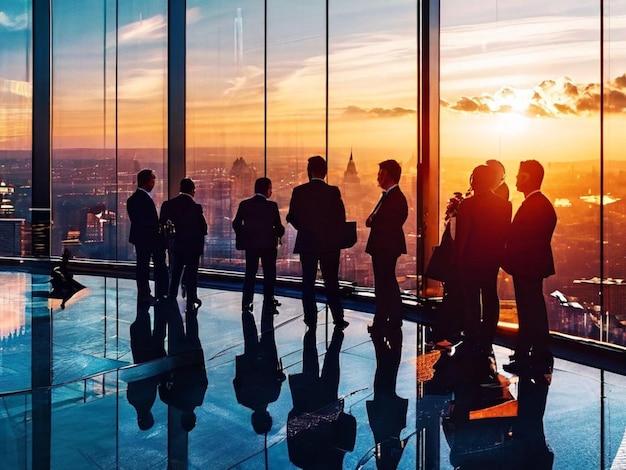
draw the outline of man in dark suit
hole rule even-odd
[[[286,220],[298,231],[293,253],[299,253],[302,269],[302,298],[305,324],[311,328],[317,325],[317,309],[315,295],[315,281],[319,264],[324,281],[327,301],[336,327],[342,329],[347,327],[348,323],[344,318],[344,313],[340,298],[338,275],[341,243],[339,229],[345,223],[345,209],[339,188],[327,184],[324,179],[327,172],[327,162],[320,156],[314,156],[308,159],[307,171],[310,181],[294,188]]]
[[[149,283],[150,271],[150,259],[154,264],[155,289],[158,298],[167,295],[168,289],[168,275],[165,260],[165,244],[163,238],[159,232],[159,220],[156,207],[151,192],[155,185],[156,175],[152,169],[143,169],[137,175],[137,189],[127,200],[127,211],[131,222],[129,242],[135,246],[136,258],[136,280],[138,291],[138,302],[154,302],[155,298],[151,294]]]
[[[260,258],[262,264],[264,280],[263,285],[263,312],[274,309],[274,292],[276,277],[277,246],[280,238],[284,235],[285,229],[281,222],[277,203],[269,200],[272,193],[272,184],[270,179],[264,177],[256,180],[255,185],[255,195],[251,198],[245,200],[240,203],[232,225],[236,235],[236,249],[245,250],[246,262],[242,301],[242,310],[250,312],[253,310],[254,286]]]
[[[400,255],[407,252],[404,233],[402,227],[408,215],[408,205],[405,197],[398,185],[401,174],[401,168],[396,160],[387,160],[380,163],[377,179],[380,187],[384,190],[383,195],[366,221],[366,226],[371,228],[365,252],[371,255],[373,268],[376,303],[373,324],[368,330],[383,330],[400,328],[402,324],[402,304],[401,295],[395,272],[396,264]]]
[[[195,183],[189,178],[183,178],[180,183],[180,191],[179,195],[163,203],[160,216],[161,224],[165,225],[169,219],[173,224],[175,233],[169,247],[169,259],[171,280],[169,294],[171,298],[176,298],[182,274],[182,282],[186,292],[187,300],[187,311],[195,310],[202,304],[197,295],[197,273],[199,265],[199,260],[204,250],[204,239],[207,232],[207,224],[203,214],[202,206],[194,201],[195,189]]]
[[[516,374],[531,369],[551,373],[553,361],[549,346],[549,328],[546,305],[543,293],[543,279],[555,273],[554,263],[551,245],[551,240],[557,221],[556,213],[550,201],[540,191],[544,170],[541,164],[535,160],[521,161],[516,181],[517,190],[524,193],[525,199],[513,219],[509,238],[506,245],[503,269],[512,275],[517,306],[519,327],[515,350],[511,363],[503,366],[505,371]]]
[[[463,310],[465,341],[476,352],[490,353],[499,317],[500,308],[497,287],[498,272],[504,255],[504,246],[509,233],[512,211],[511,203],[494,193],[492,189],[495,178],[493,170],[484,164],[474,168],[471,178],[471,186],[473,190],[473,196],[465,199],[460,204],[457,212],[455,246],[453,258],[459,272],[463,299]]]

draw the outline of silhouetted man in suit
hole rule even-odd
[[[401,295],[395,272],[396,264],[400,255],[407,252],[404,233],[402,227],[408,215],[408,209],[407,200],[398,185],[401,174],[401,166],[394,160],[387,160],[380,163],[377,180],[380,187],[384,190],[383,195],[366,221],[366,226],[371,228],[365,252],[371,255],[372,261],[375,287],[376,307],[373,324],[369,329],[401,328],[402,324],[402,304]]]
[[[244,338],[244,354],[236,356],[233,384],[238,403],[252,410],[251,423],[254,430],[257,434],[266,434],[272,427],[272,418],[267,409],[269,404],[275,402],[279,397],[282,385],[286,377],[282,370],[282,365],[278,357],[272,320],[272,312],[263,312],[261,321],[262,331],[260,340],[254,318],[250,312],[244,311],[242,315],[242,323]]]
[[[473,190],[473,196],[465,199],[459,204],[456,220],[456,237],[453,257],[459,271],[463,298],[465,340],[474,352],[483,352],[490,353],[499,317],[500,308],[497,287],[498,272],[503,259],[505,242],[509,234],[512,211],[511,203],[494,193],[492,189],[495,178],[493,170],[484,164],[474,168],[471,178],[471,186]]]
[[[549,346],[549,328],[546,305],[543,293],[543,279],[555,273],[551,242],[557,219],[555,211],[550,201],[541,193],[540,189],[544,174],[544,170],[541,164],[535,160],[521,161],[516,181],[517,190],[524,193],[525,199],[516,213],[511,226],[510,235],[506,245],[503,269],[512,275],[518,313],[519,327],[515,350],[511,363],[503,367],[507,372],[518,374],[529,369],[551,373],[553,361]]]
[[[336,327],[343,329],[349,325],[344,318],[344,313],[340,298],[338,275],[340,255],[340,237],[339,228],[345,223],[345,209],[339,188],[329,185],[324,181],[327,171],[327,162],[320,156],[309,157],[307,170],[310,181],[294,188],[290,203],[287,221],[298,231],[293,253],[299,253],[302,269],[302,298],[305,324],[311,328],[317,325],[317,309],[315,295],[315,281],[319,264],[324,281],[327,300]]]
[[[305,333],[303,341],[303,350],[302,373],[289,375],[289,379],[293,408],[288,412],[287,427],[287,443],[289,459],[296,466],[306,469],[342,470],[345,453],[354,450],[357,423],[355,417],[344,412],[344,400],[338,396],[340,377],[340,367],[339,356],[344,336],[342,329],[335,328],[325,355],[321,372],[319,368],[315,329],[308,329]]]
[[[284,235],[285,229],[281,222],[277,203],[269,200],[272,193],[272,184],[270,179],[264,177],[256,180],[255,185],[255,195],[251,198],[245,200],[240,203],[235,217],[232,226],[236,234],[236,249],[245,250],[246,262],[242,301],[242,311],[253,311],[254,286],[260,258],[263,271],[263,296],[263,312],[269,309],[274,310],[274,292],[276,277],[277,246],[280,238]]]
[[[151,295],[149,283],[150,272],[149,267],[151,258],[154,264],[155,289],[157,297],[162,297],[168,294],[168,275],[165,260],[165,242],[159,231],[159,220],[156,207],[151,193],[155,185],[156,176],[153,170],[143,169],[137,175],[138,189],[127,199],[127,209],[131,224],[129,242],[135,246],[136,258],[136,280],[138,291],[138,302],[152,302],[156,299]]]
[[[176,298],[181,277],[187,298],[187,311],[195,310],[202,304],[197,295],[197,274],[200,257],[204,250],[204,239],[207,232],[207,224],[203,214],[202,206],[194,201],[195,189],[195,183],[189,178],[183,178],[180,183],[180,191],[179,195],[163,203],[160,216],[161,223],[165,225],[169,219],[174,224],[175,233],[169,247],[169,257],[171,280],[169,294],[172,298]]]

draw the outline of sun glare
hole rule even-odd
[[[500,134],[511,135],[517,135],[523,133],[527,129],[528,125],[528,118],[520,114],[513,112],[509,113],[502,113],[498,115],[497,126],[497,130]]]

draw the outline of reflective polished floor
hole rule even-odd
[[[546,468],[563,469],[626,468],[626,378],[557,359],[552,377],[511,377],[500,370],[511,350],[494,346],[493,372],[488,378],[460,351],[438,350],[420,352],[421,327],[406,320],[401,333],[368,334],[371,314],[350,310],[345,313],[350,326],[343,332],[334,329],[321,303],[317,330],[305,332],[299,299],[279,297],[278,314],[262,318],[259,294],[253,315],[242,315],[239,292],[200,288],[201,306],[196,313],[184,311],[184,300],[159,302],[155,305],[137,305],[134,281],[76,274],[75,280],[85,286],[61,308],[62,300],[48,298],[50,276],[1,272],[0,331],[0,469],[137,469],[182,468],[198,469],[321,468]],[[522,464],[529,448],[535,452],[532,467]]]

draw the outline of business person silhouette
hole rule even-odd
[[[456,219],[456,235],[453,256],[454,262],[458,269],[463,299],[464,327],[466,348],[473,347],[475,353],[490,354],[499,318],[500,307],[497,289],[498,272],[503,260],[505,242],[509,234],[512,211],[511,203],[494,193],[492,189],[495,176],[493,170],[485,165],[479,165],[473,171],[470,179],[473,196],[465,199],[459,204]]]
[[[256,195],[239,203],[237,212],[232,224],[236,237],[236,249],[245,250],[246,264],[242,300],[242,311],[253,311],[254,287],[260,259],[263,270],[263,312],[269,309],[276,313],[274,302],[274,293],[276,278],[277,245],[284,234],[285,229],[281,222],[278,206],[275,202],[269,200],[272,193],[272,184],[270,179],[264,177],[256,180],[254,190]]]
[[[136,280],[138,292],[138,301],[152,303],[157,299],[152,296],[149,283],[150,273],[150,259],[154,264],[154,279],[157,298],[162,298],[168,294],[168,273],[165,261],[165,252],[166,248],[164,239],[159,230],[159,220],[157,210],[152,197],[152,191],[156,182],[156,175],[152,169],[144,169],[137,173],[137,189],[127,200],[127,211],[131,222],[129,242],[135,246],[136,258]]]
[[[515,348],[511,363],[503,366],[505,371],[516,374],[532,369],[552,373],[553,358],[549,344],[550,338],[546,304],[543,294],[543,279],[555,273],[554,261],[551,246],[551,240],[557,221],[556,213],[551,203],[540,190],[544,175],[544,168],[537,160],[527,160],[520,163],[516,179],[516,188],[526,197],[514,216],[511,226],[510,235],[506,244],[503,268],[513,278],[519,325]]]
[[[298,231],[293,253],[299,253],[302,270],[302,300],[304,312],[304,323],[311,328],[317,325],[317,310],[315,292],[315,282],[319,263],[324,283],[326,296],[335,326],[344,329],[350,324],[345,319],[340,297],[338,277],[341,244],[339,228],[346,220],[344,205],[339,188],[327,184],[324,179],[327,173],[327,162],[320,156],[314,156],[308,159],[307,170],[310,182],[294,187],[286,220]]]
[[[187,311],[193,311],[202,305],[197,293],[197,275],[200,259],[204,249],[204,240],[207,233],[207,224],[203,214],[202,206],[194,201],[195,190],[195,183],[189,178],[183,178],[180,183],[180,191],[179,195],[163,203],[160,215],[160,223],[165,226],[169,220],[173,224],[175,231],[173,239],[168,247],[171,279],[169,292],[169,296],[173,298],[177,297],[181,276],[187,299]]]
[[[405,237],[402,227],[408,215],[408,206],[406,198],[398,185],[401,175],[401,166],[394,160],[387,160],[380,163],[377,179],[379,186],[384,190],[383,195],[366,221],[366,226],[371,228],[366,247],[366,253],[370,254],[372,261],[376,302],[374,319],[370,329],[400,328],[402,324],[402,304],[401,295],[395,272],[396,264],[400,255],[407,252]]]

